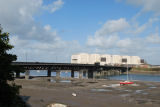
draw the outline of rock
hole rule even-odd
[[[77,96],[76,93],[72,93],[72,96],[76,97]]]
[[[103,87],[107,87],[107,85],[102,85]]]

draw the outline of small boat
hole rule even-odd
[[[134,84],[134,82],[126,81],[122,82],[120,82],[120,85],[130,84]]]
[[[128,74],[128,63],[127,66],[127,80],[125,81],[120,82],[120,85],[133,84],[134,84],[134,82],[129,81]]]

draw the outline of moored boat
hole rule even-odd
[[[120,82],[120,85],[130,84],[134,84],[134,82],[126,81],[122,81],[124,82]]]
[[[120,82],[120,85],[133,84],[134,84],[134,82],[129,81],[128,74],[128,63],[127,66],[127,80],[125,81]]]

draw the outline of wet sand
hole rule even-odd
[[[19,79],[14,80],[16,83],[22,85],[22,89],[20,90],[20,94],[27,102],[31,107],[45,107],[49,104],[54,103],[60,103],[68,105],[70,107],[160,107],[160,82],[149,82],[135,81],[135,82],[134,86],[128,85],[123,86],[119,86],[120,81],[108,80],[103,80],[85,79],[81,80],[77,79],[72,79],[71,82],[51,82],[47,80],[50,78],[44,77],[37,77],[29,80]],[[72,93],[76,93],[76,96],[72,96]]]

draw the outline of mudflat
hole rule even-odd
[[[20,94],[27,103],[32,107],[45,107],[49,104],[54,103],[59,103],[64,104],[69,106],[67,107],[160,107],[160,82],[151,82],[133,81],[136,83],[132,85],[128,85],[120,86],[119,83],[121,81],[114,80],[98,79],[67,79],[67,81],[64,81],[60,80],[56,81],[55,82],[53,78],[43,77],[37,77],[29,80],[21,79],[17,79],[15,80],[16,84],[22,85],[22,89],[20,90]]]

